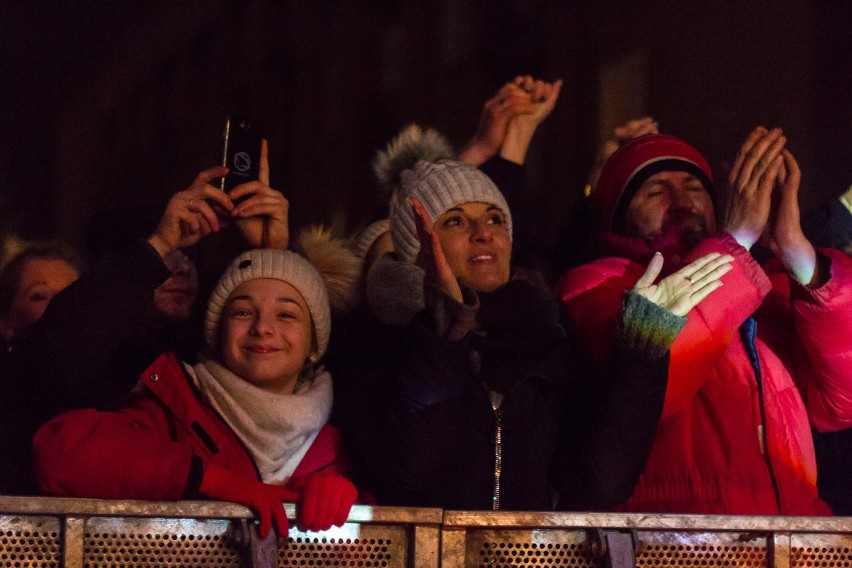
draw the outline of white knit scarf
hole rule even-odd
[[[332,404],[332,383],[330,373],[320,368],[312,380],[299,384],[293,394],[275,394],[259,388],[231,372],[220,363],[211,359],[204,359],[199,363],[188,369],[205,399],[222,417],[244,444],[251,454],[264,482],[271,483],[286,483],[329,418]]]

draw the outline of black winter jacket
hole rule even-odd
[[[356,324],[336,347],[346,346],[332,360],[336,383],[336,405],[343,435],[357,459],[363,482],[371,486],[380,504],[475,510],[552,510],[559,494],[565,507],[606,508],[629,498],[650,449],[665,392],[667,359],[664,348],[653,355],[624,347],[614,368],[613,390],[605,393],[579,392],[576,366],[555,303],[526,280],[514,280],[490,296],[465,290],[465,306],[426,286],[426,306],[407,326],[387,325],[369,318]]]

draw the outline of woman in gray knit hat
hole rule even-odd
[[[366,280],[371,317],[365,318],[335,375],[337,404],[343,433],[357,459],[361,475],[382,504],[468,509],[549,510],[560,496],[563,506],[609,507],[629,497],[649,451],[665,393],[668,348],[683,325],[687,310],[716,288],[728,265],[724,257],[704,258],[689,269],[709,275],[701,284],[694,284],[680,275],[654,285],[663,260],[656,257],[635,289],[626,292],[621,322],[622,348],[611,369],[613,390],[581,393],[567,331],[543,279],[512,267],[512,217],[503,195],[479,169],[452,160],[416,161],[399,166],[399,160],[386,160],[397,165],[389,216],[395,252],[375,262]]]

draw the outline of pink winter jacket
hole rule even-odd
[[[195,496],[186,494],[194,455],[205,463],[214,463],[249,479],[260,479],[251,456],[240,440],[212,408],[200,400],[196,391],[191,385],[182,364],[170,353],[162,355],[142,374],[139,385],[128,403],[119,410],[107,412],[87,409],[69,411],[48,422],[37,433],[34,439],[34,464],[39,490],[50,495],[113,499],[176,500]],[[339,431],[327,424],[322,428],[287,485],[298,487],[309,473],[320,470],[344,474]]]
[[[731,236],[723,234],[703,240],[682,261],[682,265],[713,251],[734,255],[733,269],[722,278],[723,286],[688,313],[688,322],[672,346],[666,399],[654,446],[634,494],[620,509],[624,511],[706,514],[830,515],[830,508],[817,496],[815,459],[810,425],[824,432],[852,427],[852,258],[833,250],[821,251],[830,261],[831,279],[816,291],[792,282],[781,266],[773,263],[762,269]],[[616,325],[624,291],[634,286],[645,267],[626,258],[604,258],[573,270],[565,275],[556,289],[566,315],[576,325],[582,349],[596,366],[603,366],[612,351]],[[761,370],[758,379],[739,328],[753,314],[758,325],[754,346]],[[650,254],[637,254],[634,241],[632,256],[643,263]]]

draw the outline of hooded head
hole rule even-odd
[[[604,217],[605,230],[623,234],[627,209],[637,190],[651,177],[659,173],[669,171],[686,172],[700,181],[715,203],[715,195],[710,167],[702,155],[694,148],[685,142],[672,136],[655,134],[640,137],[628,143],[615,152],[604,165],[592,195],[595,205]]]

